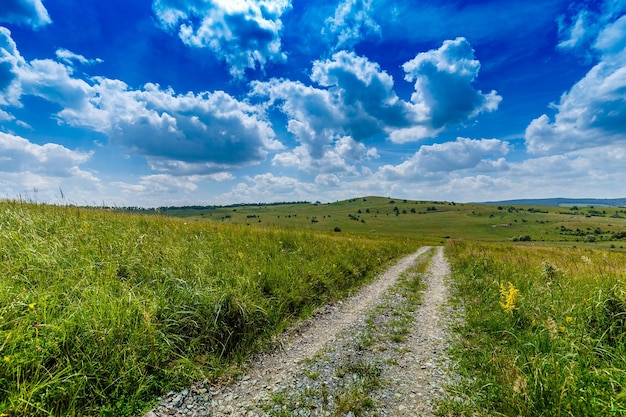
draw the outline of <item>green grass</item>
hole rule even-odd
[[[448,247],[448,256],[452,260],[457,302],[463,306],[465,322],[458,330],[461,337],[454,354],[459,363],[460,383],[452,389],[462,401],[450,401],[442,405],[439,415],[552,416],[593,416],[626,415],[626,254],[616,251],[461,242],[455,242]]]
[[[253,350],[262,348],[272,335],[325,302],[340,298],[373,277],[387,262],[424,244],[450,243],[449,258],[455,265],[455,274],[469,318],[460,357],[484,385],[468,386],[466,395],[476,407],[496,414],[559,415],[555,409],[619,414],[623,409],[624,355],[622,339],[624,296],[624,241],[626,237],[626,211],[622,208],[515,207],[366,197],[327,204],[293,204],[174,209],[131,214],[118,210],[50,206],[11,201],[0,202],[0,415],[18,416],[137,415],[159,395],[197,380],[237,371],[237,365]],[[519,308],[506,315],[499,306],[500,282],[520,289]],[[498,242],[502,245],[479,245],[475,242]],[[527,236],[530,242],[515,242]]]
[[[585,207],[573,209],[569,207],[504,206],[433,201],[420,201],[368,196],[325,204],[307,204],[255,205],[220,207],[165,209],[160,213],[192,220],[219,223],[260,225],[303,230],[332,231],[338,227],[342,232],[368,236],[372,235],[409,236],[422,239],[425,244],[443,244],[448,238],[487,241],[511,241],[515,238],[528,236],[534,242],[557,242],[563,245],[578,245],[623,248],[626,240],[626,212],[625,208]]]
[[[7,201],[0,204],[0,415],[19,416],[136,415],[157,396],[195,381],[220,375],[297,318],[308,315],[317,305],[342,297],[374,276],[389,260],[417,248],[410,240],[366,239],[344,235],[197,222],[154,216],[131,215],[92,209],[47,206]]]

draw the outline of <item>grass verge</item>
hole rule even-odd
[[[245,356],[273,334],[325,302],[340,298],[375,275],[389,260],[414,249],[408,240],[370,239],[352,240],[349,236],[193,222],[155,216],[132,215],[73,207],[58,207],[7,201],[0,203],[0,416],[138,415],[158,394],[182,387],[195,380],[214,377]]]
[[[455,242],[448,246],[448,255],[452,262],[456,301],[463,306],[466,321],[458,329],[460,340],[454,351],[461,377],[458,384],[451,388],[458,400],[443,403],[439,415],[551,416],[626,415],[626,285],[626,256],[623,252]]]

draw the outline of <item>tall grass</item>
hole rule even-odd
[[[255,349],[272,334],[324,302],[341,297],[374,275],[388,260],[415,248],[405,241],[377,239],[352,240],[347,236],[191,222],[168,218],[124,214],[74,207],[45,206],[4,200],[0,204],[0,415],[21,416],[136,415],[158,395],[199,379],[214,377]]]
[[[461,338],[455,352],[462,376],[455,390],[464,401],[448,402],[439,410],[442,415],[572,416],[626,415],[626,254],[620,252],[455,242],[448,246],[448,253],[453,265],[456,298],[465,310],[465,322],[459,330]]]

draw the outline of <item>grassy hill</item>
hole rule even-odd
[[[571,207],[476,204],[464,204],[449,202],[408,200],[369,196],[326,204],[302,203],[271,205],[246,205],[222,207],[176,208],[161,209],[160,212],[168,216],[183,217],[191,220],[230,224],[242,224],[327,232],[335,230],[363,235],[406,236],[434,243],[441,243],[448,239],[463,239],[493,241],[513,241],[556,242],[575,244],[589,244],[620,247],[626,238],[626,209],[619,207]]]

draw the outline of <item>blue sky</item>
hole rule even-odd
[[[239,0],[2,0],[0,7],[0,198],[25,198],[54,203],[151,207],[156,206],[314,200],[326,202],[367,195],[466,202],[523,198],[564,197],[626,197],[626,0],[586,1],[529,1]]]

